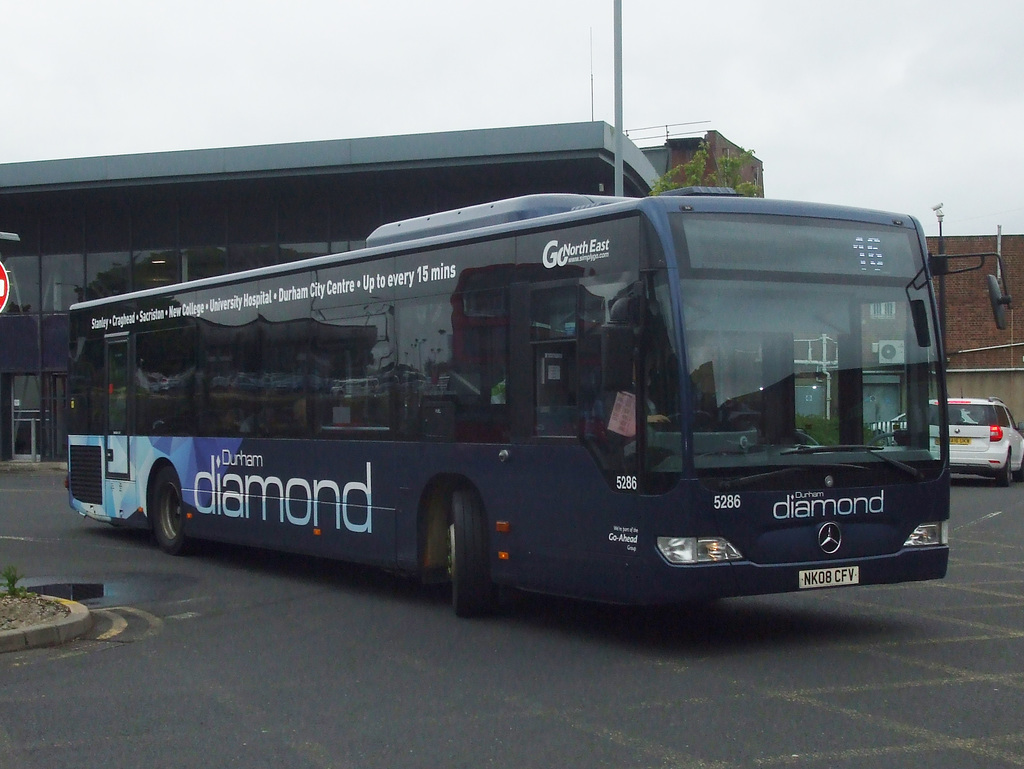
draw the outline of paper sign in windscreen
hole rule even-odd
[[[607,430],[629,438],[636,437],[636,399],[634,394],[621,391],[616,394],[615,401],[611,413]]]

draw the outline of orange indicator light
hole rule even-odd
[[[510,523],[507,521],[496,521],[496,531],[500,533],[506,533],[510,532]]]
[[[322,532],[323,531],[319,528],[314,528],[313,530],[314,536],[321,536]]]
[[[509,560],[509,553],[505,551],[498,551],[498,556],[500,560]]]

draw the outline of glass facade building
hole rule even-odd
[[[382,223],[503,198],[542,192],[611,194],[614,176],[614,141],[611,127],[603,123],[574,124],[137,155],[0,165],[0,230],[19,234],[20,242],[0,241],[0,259],[9,274],[9,301],[0,318],[0,459],[65,459],[68,337],[68,307],[76,302],[359,248],[370,232]],[[627,141],[624,163],[626,195],[645,195],[656,173],[641,151]]]

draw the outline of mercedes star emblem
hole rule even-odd
[[[822,551],[827,554],[833,554],[837,552],[841,544],[842,537],[841,530],[838,524],[829,521],[821,526],[818,533],[818,543]]]

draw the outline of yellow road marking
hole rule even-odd
[[[95,613],[107,618],[111,622],[111,627],[106,631],[98,636],[95,640],[106,641],[116,637],[126,630],[128,625],[127,620],[122,616],[111,611],[103,610],[95,610]]]

